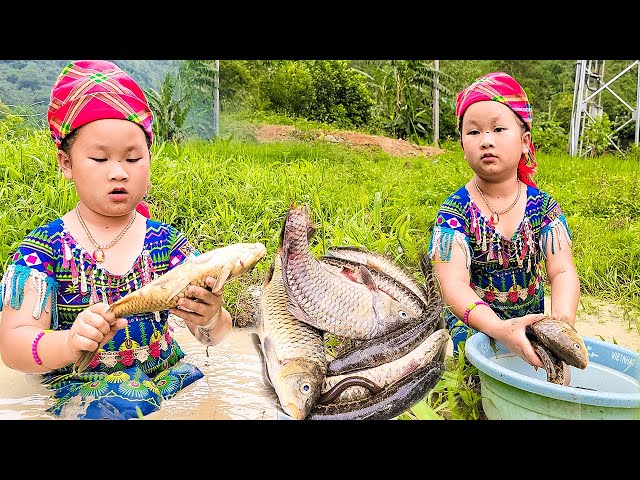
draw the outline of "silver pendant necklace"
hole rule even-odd
[[[102,246],[97,243],[91,234],[87,226],[81,216],[79,210],[79,202],[75,209],[77,217],[87,236],[96,249],[94,251],[92,256],[96,262],[101,263],[105,260],[105,250],[116,244],[125,234],[134,222],[138,212],[134,210],[134,213],[129,222],[121,232],[110,242]]]

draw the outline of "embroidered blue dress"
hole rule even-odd
[[[137,289],[181,263],[190,256],[199,254],[180,231],[167,224],[147,219],[143,251],[125,275],[115,275],[103,268],[71,235],[60,218],[30,232],[19,246],[0,284],[0,311],[5,304],[17,309],[22,305],[24,287],[29,276],[34,280],[39,295],[32,316],[39,319],[49,297],[53,297],[51,326],[42,324],[43,329],[69,329],[79,313],[91,304],[101,301],[112,303],[129,292]],[[47,411],[63,418],[100,418],[123,419],[135,418],[158,410],[163,399],[171,398],[184,388],[204,376],[198,368],[181,360],[185,355],[171,335],[172,329],[168,322],[169,311],[160,312],[133,315],[126,317],[130,323],[99,350],[87,370],[79,374],[73,375],[71,365],[43,375],[43,383],[52,390],[54,403]]]
[[[496,230],[492,220],[484,216],[464,185],[445,200],[437,213],[435,225],[430,240],[429,255],[432,260],[437,251],[442,261],[449,261],[454,242],[463,247],[470,272],[470,286],[481,299],[487,302],[500,318],[506,319],[544,311],[544,286],[541,274],[547,245],[550,238],[553,253],[557,247],[558,235],[566,235],[567,242],[571,245],[571,239],[565,216],[557,203],[549,194],[531,186],[527,186],[526,193],[527,198],[524,216],[518,228],[511,238],[506,238]],[[445,323],[451,335],[456,355],[458,344],[476,331],[462,322],[448,309],[444,309]]]

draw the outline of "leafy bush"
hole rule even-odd
[[[611,123],[607,114],[603,113],[602,115],[596,116],[592,122],[585,126],[584,133],[584,143],[587,149],[587,153],[592,157],[597,157],[601,156],[611,147],[612,131]]]
[[[542,120],[533,124],[532,131],[532,139],[537,150],[550,154],[567,153],[568,147],[568,136],[565,130],[558,121],[552,120]]]
[[[293,116],[331,124],[341,128],[361,127],[371,121],[371,108],[373,103],[362,75],[348,67],[348,61],[287,61],[276,64],[271,74],[260,83],[262,95],[268,100],[268,109]]]

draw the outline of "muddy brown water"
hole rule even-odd
[[[143,418],[150,420],[173,419],[178,420],[276,420],[278,415],[277,398],[274,391],[264,384],[260,359],[249,335],[256,330],[252,327],[234,327],[227,337],[218,345],[208,348],[200,344],[186,328],[174,322],[174,336],[185,353],[185,360],[199,367],[205,377],[190,385],[172,399],[163,401],[160,410]],[[40,382],[40,377],[9,369],[0,361],[0,420],[17,419],[58,419],[44,411],[52,404],[49,391]]]

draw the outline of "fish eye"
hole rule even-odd
[[[300,391],[303,393],[307,393],[310,391],[311,387],[309,383],[302,383],[300,387]]]
[[[581,345],[578,343],[574,343],[574,347],[576,350],[580,350],[581,349]]]
[[[408,313],[402,310],[401,309],[398,313],[399,317],[403,319],[406,319],[408,317]]]

